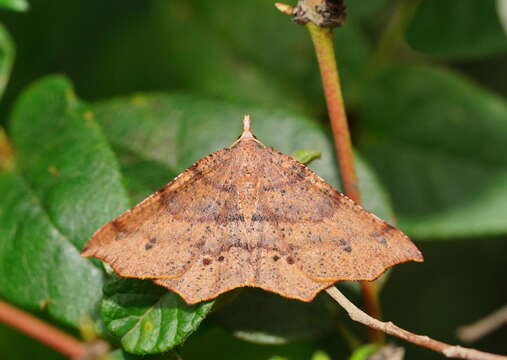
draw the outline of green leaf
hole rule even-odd
[[[350,357],[349,360],[367,360],[369,356],[376,352],[376,351],[380,349],[380,346],[376,344],[366,344],[356,349]]]
[[[211,309],[213,302],[202,303],[194,306],[189,306],[176,294],[156,285],[151,280],[138,280],[119,278],[113,275],[104,288],[105,297],[101,305],[101,315],[109,331],[120,337],[123,348],[127,351],[136,354],[153,354],[167,351],[184,342],[189,335],[195,331]]]
[[[332,358],[325,352],[321,350],[317,351],[312,355],[311,360],[332,360]]]
[[[449,58],[462,58],[479,57],[501,53],[507,51],[507,40],[499,19],[496,8],[496,0],[469,1],[455,0],[426,0],[421,2],[411,25],[408,30],[407,37],[408,42],[414,49],[434,55]]]
[[[92,72],[90,81],[96,84],[97,88],[104,87],[117,92],[138,89],[141,83],[146,88],[167,88],[189,90],[232,99],[239,97],[270,104],[285,101],[283,88],[280,83],[275,82],[261,69],[246,58],[241,58],[233,48],[229,47],[224,38],[196,15],[196,1],[175,0],[168,2],[155,2],[145,14],[141,13],[134,26],[117,29],[122,34],[111,32],[110,42],[106,41],[102,51],[97,54],[100,67]],[[136,52],[132,53],[132,43],[136,44]],[[128,78],[119,74],[129,73]],[[131,68],[137,68],[136,72],[131,72]],[[295,101],[292,101],[293,106],[297,106]],[[147,42],[146,38],[154,41]]]
[[[295,99],[309,107],[315,107],[323,105],[322,85],[312,43],[305,27],[296,25],[287,16],[277,12],[272,1],[260,0],[241,1],[217,0],[211,2],[204,0],[193,0],[194,5],[192,8],[197,20],[208,24],[211,31],[225,39],[227,45],[239,59],[252,63],[268,76],[271,81],[279,85],[285,99],[279,102],[284,104]],[[347,102],[350,106],[349,94],[355,96],[362,74],[362,70],[368,58],[369,48],[366,40],[353,15],[348,18],[347,25],[334,32],[334,42],[337,49],[337,59],[340,66],[342,84]],[[368,4],[374,11],[376,5],[380,0],[372,0]]]
[[[28,10],[29,6],[28,2],[25,0],[0,0],[0,8],[3,8],[16,11],[24,11]]]
[[[175,0],[167,2],[156,2],[138,16],[133,23],[113,31],[98,52],[97,68],[92,70],[87,82],[95,84],[93,88],[106,89],[110,92],[121,93],[138,90],[141,83],[142,89],[177,89],[235,100],[244,99],[266,105],[282,104],[297,110],[320,112],[324,103],[319,74],[312,45],[305,28],[294,24],[290,19],[277,11],[271,1],[261,0],[241,1],[217,0],[212,2],[203,0]],[[359,27],[352,21],[335,34],[335,42],[339,49],[347,49],[338,53],[345,95],[355,94],[369,50],[367,42]],[[132,51],[133,43],[137,51]],[[102,95],[94,93],[93,97]]]
[[[243,116],[247,113],[252,114],[253,129],[257,137],[265,144],[289,154],[302,148],[314,149],[322,154],[321,159],[312,163],[309,167],[331,184],[339,188],[339,177],[334,154],[334,147],[324,128],[304,115],[277,108],[254,105],[247,103],[233,103],[180,94],[160,94],[138,94],[133,96],[120,98],[97,104],[94,108],[106,134],[117,151],[134,153],[140,158],[160,167],[159,174],[168,173],[166,180],[160,176],[156,189],[171,179],[171,175],[182,171],[196,161],[212,152],[231,144],[241,133]],[[392,220],[393,216],[386,194],[379,184],[376,176],[359,156],[357,162],[360,181],[365,207],[386,220]],[[140,182],[145,175],[131,173],[129,183]]]
[[[101,295],[103,276],[101,269],[93,265],[90,261],[80,257],[80,249],[95,230],[126,208],[128,200],[122,184],[116,160],[90,110],[75,98],[72,87],[66,79],[59,77],[50,77],[38,82],[25,91],[16,104],[10,123],[11,135],[16,157],[15,171],[0,173],[0,244],[0,295],[15,304],[34,310],[46,310],[52,318],[77,328],[84,317],[94,317]]]
[[[15,52],[11,37],[3,25],[0,22],[0,99],[4,92],[9,79],[13,64],[14,60]]]
[[[171,179],[177,175],[177,172],[163,165],[159,162],[152,160],[143,158],[140,154],[118,147],[116,150],[121,163],[122,171],[125,177],[125,184],[129,192],[131,199],[131,205],[135,205],[151,194],[156,189],[160,188]]]
[[[258,289],[243,289],[235,300],[212,318],[237,337],[246,341],[261,344],[279,345],[309,340],[319,337],[334,328],[336,319],[331,315],[326,306],[327,299],[319,297],[314,301],[310,303],[287,299]],[[252,311],[245,311],[245,309],[252,309]]]
[[[321,154],[319,151],[310,150],[308,149],[299,149],[292,153],[291,156],[292,157],[296,160],[302,163],[307,165],[312,161],[316,159],[320,158]]]
[[[417,238],[443,238],[503,234],[507,233],[507,223],[504,215],[507,211],[507,159],[505,155],[507,132],[507,107],[504,100],[447,71],[422,67],[394,67],[380,74],[369,86],[362,114],[363,136],[360,147],[362,152],[374,167],[392,196],[401,228]]]

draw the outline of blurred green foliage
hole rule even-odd
[[[252,113],[254,131],[261,141],[286,153],[321,154],[309,167],[338,188],[339,180],[317,68],[308,34],[274,9],[272,0],[200,0],[46,1],[0,0],[0,96],[5,89],[0,110],[0,120],[14,149],[14,169],[0,168],[0,297],[76,334],[85,318],[93,320],[100,335],[135,355],[173,350],[152,359],[238,358],[247,359],[330,359],[364,359],[369,351],[351,349],[343,328],[364,340],[365,329],[350,322],[324,295],[310,305],[248,289],[221,301],[199,327],[211,305],[187,307],[177,296],[143,282],[111,278],[99,262],[79,258],[79,249],[97,228],[173,178],[195,160],[234,141],[239,133],[242,114]],[[385,317],[411,330],[455,343],[455,328],[486,315],[507,301],[505,254],[507,250],[507,38],[496,15],[495,1],[422,0],[414,15],[400,13],[403,0],[348,0],[349,16],[345,28],[335,30],[335,44],[355,145],[364,206],[413,236],[425,255],[426,263],[404,265],[394,270],[381,295]],[[0,352],[11,359],[61,359],[58,355],[13,330],[0,326]],[[505,327],[479,341],[477,347],[495,352],[507,353]],[[409,359],[437,359],[441,356],[407,344]],[[119,359],[139,358],[118,349],[112,354]],[[358,301],[357,292],[346,286],[348,293]],[[45,77],[56,72],[66,75]]]

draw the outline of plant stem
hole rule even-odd
[[[321,74],[326,101],[333,135],[343,189],[346,195],[356,202],[360,204],[361,200],[358,182],[358,178],[356,173],[350,135],[339,78],[332,38],[332,30],[328,28],[322,28],[310,22],[306,25],[310,33],[315,49]],[[363,300],[367,313],[376,318],[380,318],[381,313],[377,289],[373,282],[361,282]],[[369,334],[371,342],[383,343],[384,337],[382,332],[372,329]]]
[[[99,355],[104,352],[102,346],[94,346],[97,344],[84,344],[72,337],[27,313],[16,308],[0,300],[0,321],[30,336],[44,344],[52,348],[61,354],[72,359],[84,359],[94,355]]]
[[[382,316],[378,289],[375,282],[367,282],[363,281],[361,284],[361,291],[364,307],[369,315],[377,319],[382,319]],[[369,328],[369,336],[371,341],[375,343],[383,343],[385,340],[384,333],[371,328]]]
[[[328,294],[346,310],[351,319],[367,326],[400,338],[412,343],[435,351],[443,354],[449,358],[455,358],[473,360],[507,360],[507,356],[497,355],[459,346],[449,344],[429,338],[430,337],[415,334],[401,328],[390,322],[382,322],[372,317],[365,313],[357,307],[340,292],[336,287],[332,286],[326,290]]]
[[[332,33],[330,28],[321,28],[311,23],[307,23],[307,27],[310,33],[315,49],[321,74],[325,96],[335,143],[335,149],[338,159],[343,189],[346,195],[358,203],[362,202],[361,201],[354,161],[350,136],[337,67],[332,39]]]

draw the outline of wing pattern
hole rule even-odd
[[[422,261],[422,254],[405,235],[341,194],[306,167],[289,157],[261,144],[252,137],[238,142],[199,161],[162,189],[100,229],[85,246],[82,256],[94,256],[108,262],[118,274],[125,277],[148,278],[178,293],[190,304],[213,298],[226,291],[243,286],[259,287],[289,297],[309,302],[321,290],[340,280],[373,280],[389,267],[405,261]]]

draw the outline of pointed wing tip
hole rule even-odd
[[[80,254],[80,256],[86,258],[90,258],[95,257],[95,253],[91,251],[82,251]]]
[[[99,249],[100,250],[97,245],[91,243],[93,239],[92,239],[84,245],[80,253],[81,258],[82,257],[89,258],[94,257],[100,260],[105,261],[107,261],[101,256],[99,256],[100,253]]]
[[[415,257],[411,259],[411,261],[420,262],[424,262],[424,255],[423,257],[422,253],[418,252],[420,253]]]
[[[95,253],[88,244],[85,244],[85,245],[81,251],[80,253],[81,257],[87,257],[85,258],[92,257],[93,257]]]
[[[424,257],[422,253],[417,247],[416,245],[412,243],[413,249],[413,253],[411,257],[411,258],[401,262],[411,261],[420,262],[424,262]]]

